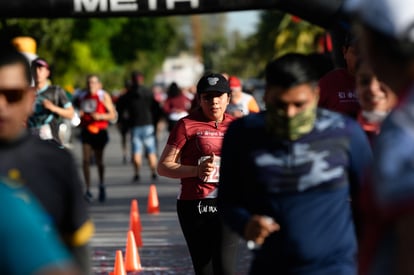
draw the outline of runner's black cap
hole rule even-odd
[[[215,73],[209,73],[211,74],[204,75],[199,81],[197,85],[197,93],[215,92],[230,93],[231,91],[228,80],[221,74]]]

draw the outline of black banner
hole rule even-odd
[[[267,9],[278,10],[291,13],[313,23],[326,27],[337,20],[341,5],[343,0],[8,0],[0,0],[0,18],[75,18],[86,17],[155,16],[180,15],[211,13],[248,10],[260,10]]]

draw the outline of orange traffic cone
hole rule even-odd
[[[123,259],[122,252],[121,250],[117,250],[116,253],[114,268],[114,271],[109,273],[111,274],[109,275],[127,275],[126,271],[124,267],[124,263]]]
[[[134,233],[130,230],[129,229],[127,236],[126,252],[125,257],[125,268],[126,272],[134,271],[138,271],[142,269],[141,264],[140,257],[138,253],[138,249],[135,242]]]
[[[142,226],[139,213],[138,201],[135,199],[134,198],[131,202],[130,217],[129,229],[134,231],[135,230],[142,231]]]
[[[160,212],[159,208],[159,204],[157,192],[155,184],[151,184],[150,186],[148,200],[147,209],[147,213],[150,214],[157,214]]]
[[[143,246],[142,241],[141,232],[141,228],[139,218],[139,214],[138,216],[137,212],[131,212],[130,217],[130,221],[129,230],[133,232],[134,236],[134,241],[135,239],[136,246],[141,247]]]
[[[133,199],[132,201],[131,199],[131,205],[130,209],[131,207],[130,211],[133,212],[138,212],[138,203],[137,199]]]

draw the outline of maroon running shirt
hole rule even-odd
[[[318,106],[324,108],[334,111],[342,113],[352,117],[352,118],[356,118],[358,114],[360,109],[360,105],[357,98],[355,88],[355,78],[353,75],[349,74],[347,70],[343,68],[339,68],[329,72],[322,77],[319,81],[320,92],[320,96]]]
[[[204,157],[209,156],[214,152],[215,156],[220,157],[221,153],[221,148],[224,135],[229,125],[235,118],[228,114],[224,114],[224,120],[220,122],[211,121],[203,115],[202,110],[195,110],[186,117],[178,121],[177,125],[170,133],[167,144],[177,148],[181,151],[180,163],[184,165],[198,165],[199,160]],[[217,195],[219,162],[217,162],[215,171],[208,181],[204,182],[197,177],[181,178],[181,191],[177,198],[181,200],[193,200],[207,198],[215,198]]]

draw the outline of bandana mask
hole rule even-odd
[[[267,111],[266,116],[266,128],[270,134],[276,137],[283,138],[291,140],[296,140],[302,136],[308,133],[313,129],[316,118],[317,100],[315,103],[306,109],[298,113],[292,117],[288,117],[285,110],[279,109],[271,105],[266,107]]]

